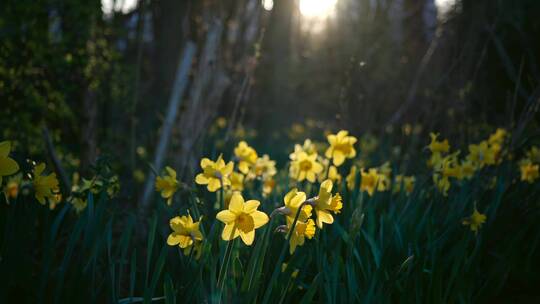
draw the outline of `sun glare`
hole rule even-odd
[[[324,18],[332,14],[334,10],[337,0],[300,0],[299,4],[299,8],[302,15],[306,17],[319,17]]]
[[[272,10],[273,6],[274,5],[273,0],[262,0],[262,5],[265,10],[270,11]]]

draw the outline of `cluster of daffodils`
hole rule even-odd
[[[11,143],[7,141],[0,142],[0,186],[3,182],[3,177],[8,177],[7,182],[4,188],[4,193],[7,203],[16,199],[21,192],[24,196],[32,193],[39,203],[43,205],[48,205],[51,210],[55,208],[62,200],[59,187],[59,183],[55,173],[45,174],[46,165],[43,163],[36,164],[32,162],[32,169],[31,174],[23,175],[17,162],[9,156],[11,152]]]
[[[451,179],[455,179],[459,181],[472,178],[476,172],[481,170],[486,167],[498,165],[502,162],[503,156],[503,146],[507,138],[507,132],[503,129],[497,129],[495,133],[491,134],[487,140],[484,140],[477,144],[471,144],[468,148],[468,153],[463,159],[459,159],[460,151],[450,152],[450,145],[447,139],[439,140],[439,134],[431,133],[431,142],[427,147],[432,153],[427,165],[433,169],[433,182],[441,193],[446,196],[451,186]]]
[[[78,214],[85,210],[88,204],[87,199],[90,192],[94,195],[103,192],[105,192],[109,198],[113,198],[118,194],[120,187],[118,176],[110,174],[99,173],[89,179],[81,178],[78,173],[74,173],[72,179],[71,195],[65,200],[73,205],[73,207]]]
[[[385,162],[384,164],[378,167],[368,168],[369,169],[362,168],[358,171],[357,166],[352,166],[350,171],[346,178],[347,187],[350,191],[356,188],[357,173],[360,172],[360,183],[359,187],[361,192],[366,192],[369,196],[373,196],[375,192],[384,192],[392,189],[393,193],[398,193],[403,192],[409,195],[413,192],[416,180],[415,176],[409,176],[401,174],[396,175],[392,181],[392,169],[389,162]]]
[[[354,145],[358,139],[348,135],[347,130],[328,136],[329,145],[323,157],[318,155],[316,146],[307,139],[303,146],[297,145],[291,156],[290,174],[296,182],[308,181],[312,183],[321,182],[318,196],[307,199],[306,193],[295,188],[289,191],[283,199],[284,205],[271,213],[285,216],[285,225],[279,226],[278,231],[287,233],[291,254],[308,239],[314,238],[317,226],[321,230],[324,224],[331,224],[335,221],[332,214],[338,214],[343,206],[340,194],[332,194],[333,181],[340,182],[341,178],[337,168],[350,158],[354,158],[356,154]],[[249,247],[255,240],[255,231],[269,222],[269,216],[259,209],[261,201],[253,199],[245,200],[242,192],[247,184],[253,182],[260,183],[263,197],[267,197],[275,187],[274,177],[277,172],[274,161],[267,155],[259,156],[254,148],[248,145],[244,140],[235,147],[233,160],[226,162],[221,154],[215,161],[206,158],[202,159],[200,165],[202,172],[196,175],[195,183],[206,187],[209,192],[221,191],[222,210],[215,217],[225,225],[221,235],[222,240],[229,241],[239,238]],[[173,231],[167,242],[172,246],[179,246],[187,254],[193,246],[197,248],[197,244],[203,241],[203,235],[198,227],[200,222],[194,222],[188,215],[173,218],[170,225]],[[167,167],[164,174],[156,178],[155,188],[170,205],[179,184],[174,169]]]
[[[59,181],[55,173],[46,173],[46,165],[43,163],[38,163],[30,162],[31,169],[26,174],[21,171],[17,162],[13,159],[9,157],[11,150],[11,142],[4,141],[0,143],[0,185],[3,185],[3,177],[7,177],[3,192],[7,203],[17,200],[20,194],[27,196],[33,195],[38,202],[42,205],[47,205],[50,210],[54,210],[58,204],[64,201],[71,203],[75,211],[79,213],[85,209],[87,205],[86,199],[89,192],[96,194],[105,190],[110,198],[116,195],[119,190],[119,183],[118,176],[112,175],[106,177],[98,175],[88,180],[83,178],[81,179],[78,174],[74,174],[73,179],[73,184],[70,195],[64,200],[60,191]]]
[[[341,197],[339,193],[332,194],[333,183],[329,179],[322,182],[317,196],[307,199],[306,193],[299,191],[295,188],[288,192],[284,198],[284,206],[275,210],[285,216],[286,224],[278,227],[278,231],[286,232],[289,236],[289,253],[293,254],[297,246],[302,246],[306,238],[310,239],[314,237],[317,228],[323,229],[324,224],[332,224],[334,220],[332,213],[339,214],[343,206]]]
[[[222,240],[229,241],[240,238],[244,244],[250,246],[255,240],[256,230],[264,226],[277,215],[283,216],[285,222],[275,230],[284,233],[289,244],[289,251],[292,255],[297,248],[316,235],[317,231],[334,222],[334,217],[342,211],[343,203],[339,190],[359,191],[371,196],[379,192],[410,195],[414,192],[417,179],[415,175],[393,174],[392,163],[386,162],[378,166],[366,166],[369,160],[357,156],[357,138],[342,130],[335,134],[328,134],[326,143],[314,142],[307,138],[302,144],[296,144],[289,156],[288,176],[289,190],[283,197],[283,205],[277,207],[263,204],[259,199],[244,199],[247,189],[252,196],[258,188],[259,197],[267,198],[276,189],[276,163],[266,155],[261,156],[246,141],[240,141],[234,149],[232,157],[228,163],[220,154],[215,161],[204,157],[200,162],[201,172],[195,176],[195,183],[206,187],[209,192],[217,192],[216,198],[219,211],[215,218],[224,225],[221,235]],[[473,178],[475,174],[485,168],[500,165],[507,152],[505,144],[508,140],[508,132],[503,129],[498,129],[486,139],[468,146],[468,153],[460,158],[460,150],[452,151],[448,139],[441,139],[439,134],[431,133],[427,149],[431,152],[427,162],[434,185],[444,196],[448,195],[453,180],[460,181]],[[200,219],[196,223],[189,214],[173,218],[170,225],[173,231],[167,242],[172,246],[179,246],[187,254],[193,252],[199,255],[203,237],[200,228]],[[532,184],[539,176],[540,150],[533,146],[519,163],[522,180]],[[167,166],[164,174],[156,178],[156,189],[169,204],[179,187],[175,171]],[[475,205],[472,214],[461,221],[476,234],[488,218],[479,212]],[[378,145],[377,138],[366,135],[360,138],[360,155],[366,155],[374,152]],[[314,184],[319,188],[317,196],[307,197]],[[263,210],[274,209],[269,216]]]

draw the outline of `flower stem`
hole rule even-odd
[[[269,301],[273,285],[272,286],[273,282],[276,282],[279,272],[281,268],[281,265],[285,256],[286,250],[291,238],[293,233],[301,211],[304,206],[305,206],[306,202],[303,202],[298,209],[293,222],[287,236],[286,242],[283,244],[281,252],[279,257],[277,261],[271,278],[270,283],[266,290],[262,303],[265,304]]]
[[[235,239],[234,239],[230,241],[229,241],[227,245],[222,264],[220,268],[217,284],[219,291],[219,296],[220,302],[223,293],[225,277],[227,274],[229,262],[234,245]],[[234,228],[233,230],[233,235],[234,233]]]

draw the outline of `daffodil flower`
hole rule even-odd
[[[206,185],[209,192],[214,192],[224,186],[230,186],[231,182],[229,177],[233,170],[234,165],[232,161],[226,164],[221,155],[220,155],[215,162],[207,158],[202,158],[200,165],[203,170],[204,171],[196,176],[195,182],[200,185]]]
[[[312,214],[312,206],[310,205],[304,204],[306,200],[306,193],[298,191],[298,189],[294,188],[285,195],[284,200],[284,207],[278,209],[279,212],[287,216],[287,222],[293,222],[296,215],[299,211],[300,212],[297,220],[305,222]]]
[[[189,254],[191,250],[195,250],[195,245],[203,240],[203,236],[200,230],[200,221],[194,222],[190,214],[186,216],[177,216],[171,219],[169,223],[171,228],[174,231],[167,237],[167,244],[170,246],[177,246],[184,250],[184,254],[187,255]]]
[[[300,152],[291,163],[290,168],[290,176],[298,181],[302,181],[306,179],[313,184],[316,180],[317,175],[323,171],[323,167],[317,160],[317,155],[316,153],[309,155],[305,152]]]
[[[538,177],[539,179],[539,164],[535,165],[531,163],[525,163],[520,166],[521,175],[521,179],[522,181],[526,181],[529,183],[533,183]]]
[[[335,166],[339,166],[343,164],[346,158],[353,158],[357,155],[354,146],[358,139],[352,136],[348,136],[348,131],[342,130],[335,134],[331,134],[327,136],[328,143],[330,144],[330,147],[326,150],[325,155],[327,158],[332,159]]]
[[[257,152],[244,141],[241,141],[238,145],[234,150],[234,154],[238,159],[239,163],[238,164],[238,168],[243,174],[247,174],[252,166],[254,165],[257,160],[258,156],[257,157]]]
[[[335,221],[330,211],[339,211],[341,200],[340,196],[334,203],[335,198],[332,193],[333,184],[331,180],[325,180],[320,186],[318,196],[314,198],[313,203],[313,207],[315,211],[317,227],[322,230],[324,223],[331,224]]]
[[[45,163],[41,163],[34,167],[33,172],[33,182],[32,182],[36,198],[40,204],[45,205],[47,200],[51,201],[55,201],[55,194],[59,192],[59,183],[54,172],[48,175],[41,175],[45,169]]]
[[[438,133],[430,133],[431,141],[429,145],[428,146],[429,150],[433,153],[446,153],[450,150],[450,146],[447,139],[440,141],[437,140],[439,135]]]
[[[479,213],[475,206],[473,213],[471,216],[463,220],[462,224],[470,227],[471,231],[473,231],[477,235],[478,231],[481,227],[486,221],[487,218],[485,214],[483,214]]]
[[[372,196],[377,187],[379,180],[380,174],[379,174],[377,169],[376,168],[372,168],[367,171],[367,172],[362,169],[361,172],[361,179],[360,190],[363,191],[367,191],[370,197],[371,196]]]
[[[297,246],[302,246],[305,242],[305,238],[312,239],[315,234],[316,229],[313,219],[309,219],[305,222],[301,221],[297,221],[295,225],[293,233],[291,235],[289,242],[289,254],[293,254]],[[291,230],[292,223],[288,223],[287,230]]]
[[[226,241],[232,240],[240,236],[244,243],[249,246],[253,243],[255,236],[255,230],[261,227],[267,223],[269,219],[265,213],[257,210],[260,204],[260,202],[256,200],[249,200],[245,202],[244,199],[240,193],[236,192],[232,197],[227,210],[220,211],[216,216],[217,219],[225,224],[221,237]]]
[[[161,196],[165,199],[168,205],[171,205],[172,199],[178,188],[177,174],[175,170],[167,166],[165,169],[166,173],[162,176],[157,176],[155,184],[156,190],[161,192]]]

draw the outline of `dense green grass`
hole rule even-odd
[[[225,259],[228,243],[220,239],[223,224],[215,219],[215,207],[220,192],[210,193],[202,186],[179,192],[172,207],[167,206],[156,192],[155,207],[147,218],[137,218],[138,211],[108,197],[105,192],[88,195],[88,207],[78,216],[70,204],[61,204],[53,212],[38,204],[32,197],[20,195],[17,201],[10,204],[0,204],[0,226],[2,230],[0,273],[4,283],[0,285],[0,299],[6,303],[54,303],[109,302],[113,303],[160,302],[170,303],[223,302],[275,303],[279,302],[380,303],[412,302],[443,303],[475,303],[495,300],[533,302],[540,299],[536,287],[540,285],[538,275],[540,268],[539,190],[538,183],[530,184],[517,181],[515,163],[507,162],[478,172],[472,180],[453,183],[447,198],[436,190],[422,159],[412,165],[419,173],[413,194],[380,192],[371,197],[359,191],[360,175],[353,190],[349,192],[344,182],[336,187],[343,197],[343,208],[333,225],[327,225],[290,256],[284,233],[275,232],[276,226],[284,224],[284,216],[276,215],[266,225],[256,231],[256,240],[251,247],[246,246],[238,239],[230,243],[230,259]],[[170,231],[167,221],[174,216],[187,213],[188,209],[195,219],[203,215],[203,232],[205,237],[202,256],[197,260],[193,254],[185,256],[179,248],[167,246],[166,239]],[[283,204],[283,196],[289,190],[287,177],[278,181],[278,190],[267,198],[262,198],[259,183],[245,190],[243,197],[261,200],[261,209],[268,214]],[[473,212],[474,204],[488,219],[476,236],[461,221]],[[311,197],[317,194],[319,184],[296,184]],[[287,268],[282,272],[282,263],[287,263]],[[222,285],[217,281],[222,271]],[[491,183],[493,175],[497,177],[495,184]]]

